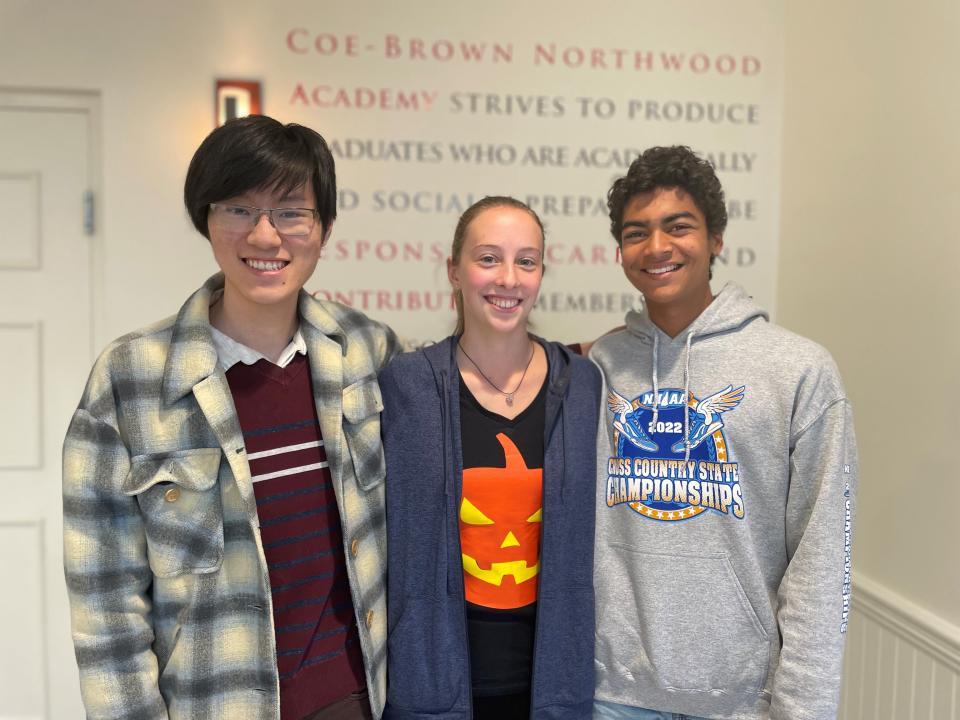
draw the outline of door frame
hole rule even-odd
[[[103,216],[102,123],[101,96],[100,91],[66,90],[56,88],[18,87],[0,85],[0,109],[21,109],[33,112],[79,113],[86,116],[87,137],[86,141],[87,165],[86,190],[94,195],[92,232],[82,234],[87,242],[89,293],[87,313],[90,320],[89,335],[86,342],[85,359],[88,365],[92,364],[97,352],[96,341],[104,326],[105,314],[105,278]],[[43,717],[49,720],[55,706],[53,694],[60,690],[50,681],[54,674],[50,632],[44,621],[41,638],[41,658],[45,669],[41,693],[43,700]],[[9,525],[37,528],[39,533],[39,551],[42,558],[47,556],[48,544],[45,518],[10,520]],[[49,618],[51,597],[46,576],[42,575],[40,593],[44,606],[43,617]]]

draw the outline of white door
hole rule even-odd
[[[78,678],[70,637],[68,606],[62,568],[62,538],[60,464],[62,440],[92,362],[91,281],[92,236],[85,229],[85,193],[91,189],[91,163],[95,99],[76,95],[25,93],[0,89],[0,389],[0,566],[4,585],[0,598],[0,720],[43,718],[53,720],[83,718]]]

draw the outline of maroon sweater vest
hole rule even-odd
[[[280,687],[281,719],[298,720],[364,687],[364,670],[346,569],[340,518],[314,403],[308,359],[300,354],[284,369],[262,359],[254,365],[235,364],[226,373],[242,430],[253,481],[262,539],[271,583]]]

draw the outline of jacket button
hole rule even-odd
[[[167,490],[164,494],[165,501],[173,503],[177,501],[180,496],[180,489],[176,487],[172,487]]]
[[[368,629],[372,626],[373,621],[374,617],[374,610],[368,610],[365,617],[365,624]]]
[[[359,539],[353,539],[350,545],[350,549],[351,555],[355,558],[357,557],[359,548]]]

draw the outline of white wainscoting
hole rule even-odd
[[[854,573],[853,600],[845,658],[839,720],[960,720],[960,630],[867,577]]]

